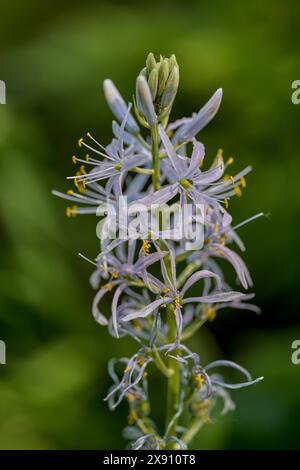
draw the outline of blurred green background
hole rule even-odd
[[[234,171],[250,164],[255,167],[243,197],[231,203],[234,220],[238,222],[260,211],[270,212],[270,216],[242,228],[239,232],[248,248],[245,257],[255,281],[256,301],[263,309],[263,315],[225,311],[190,344],[206,360],[224,357],[240,362],[257,376],[264,375],[265,381],[253,388],[232,392],[238,409],[203,429],[194,443],[194,448],[247,449],[289,449],[299,447],[300,367],[291,363],[291,342],[300,338],[300,323],[298,306],[300,203],[299,191],[300,107],[291,103],[291,82],[300,78],[299,1],[272,0],[244,2],[228,1],[165,1],[144,3],[132,1],[74,1],[2,0],[0,4],[0,77],[7,85],[7,104],[0,106],[1,231],[0,302],[0,338],[7,343],[7,365],[0,367],[0,449],[114,449],[126,446],[120,431],[126,422],[126,406],[109,413],[103,398],[110,383],[106,367],[109,357],[132,354],[136,347],[130,340],[114,340],[91,318],[90,307],[94,293],[88,284],[91,267],[77,257],[79,250],[92,258],[98,252],[94,217],[65,219],[65,203],[51,196],[51,188],[69,189],[64,177],[74,172],[70,157],[77,151],[77,138],[89,130],[105,144],[111,139],[111,116],[102,93],[102,80],[111,77],[127,99],[131,99],[138,71],[142,68],[147,53],[176,54],[181,70],[181,83],[172,118],[188,115],[200,108],[218,87],[224,87],[223,105],[215,120],[199,136],[206,146],[208,160],[222,146],[225,156],[235,156]],[[164,411],[159,387],[152,389],[157,417]]]

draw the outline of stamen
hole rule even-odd
[[[111,273],[111,275],[113,279],[117,279],[119,278],[119,274],[116,270],[112,270]]]
[[[245,188],[246,186],[246,181],[244,177],[242,176],[240,179],[240,181],[242,188]]]
[[[136,420],[135,415],[132,409],[131,408],[127,417],[127,421],[130,426],[134,425],[134,424]],[[128,401],[130,401],[129,399],[128,397]]]
[[[237,196],[240,197],[242,196],[242,191],[240,187],[238,186],[237,185],[234,189],[236,193]]]
[[[143,240],[143,247],[142,245],[143,252],[145,256],[149,256],[150,255],[151,241],[147,240]]]
[[[110,282],[106,284],[102,287],[108,291],[111,291],[114,287],[114,283],[112,282]]]
[[[116,171],[121,171],[122,165],[122,164],[123,163],[119,162],[114,165],[114,169],[118,170]]]
[[[77,163],[77,159],[75,155],[73,155],[72,157],[72,161],[75,165]]]
[[[105,147],[101,144],[92,136],[90,132],[87,132],[87,137],[88,137],[92,140],[102,149],[106,152],[106,151]]]
[[[175,303],[177,307],[181,308],[182,306],[181,300],[182,302],[182,300],[180,295],[177,295],[174,300]],[[175,314],[175,311],[174,312]]]
[[[194,380],[196,384],[196,387],[199,391],[202,388],[205,383],[205,376],[203,374],[199,373],[198,373],[194,376]]]
[[[137,361],[139,365],[143,365],[145,362],[145,358],[146,357],[142,356],[137,360],[139,361]]]
[[[231,157],[227,160],[226,165],[228,166],[233,164],[234,160],[234,159],[235,158]]]
[[[83,138],[80,138],[78,141],[78,146],[81,147],[83,146],[81,145],[85,142],[83,142]]]
[[[192,187],[192,183],[187,179],[181,179],[180,182],[181,186],[185,188],[186,189],[190,190]]]
[[[213,307],[209,307],[206,311],[205,313],[205,317],[208,321],[212,322],[215,319],[216,315],[216,311]]]
[[[75,205],[71,206],[73,207],[67,207],[66,209],[66,213],[67,217],[75,217],[77,214],[77,208],[79,208]]]
[[[138,319],[134,319],[133,322],[134,329],[137,331],[141,331],[142,327],[142,322]]]

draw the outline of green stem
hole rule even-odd
[[[152,128],[151,130],[152,146],[152,157],[153,169],[154,171],[152,176],[153,180],[153,184],[154,190],[158,190],[160,187],[160,160],[159,156],[158,137],[158,127],[156,123]]]
[[[155,360],[155,363],[157,367],[165,376],[169,378],[174,373],[173,370],[168,368],[163,361],[156,347],[154,347],[153,352],[153,356]]]
[[[168,378],[167,391],[167,402],[166,423],[166,427],[168,426],[175,413],[178,411],[179,405],[180,381],[180,364],[172,358],[170,356],[168,359],[168,368],[173,370],[173,374]],[[176,338],[176,321],[174,313],[174,308],[171,306],[167,306],[167,321],[169,329],[168,336],[168,342],[173,343]],[[169,436],[176,435],[175,429],[177,425],[177,420],[175,420],[171,427],[169,431]],[[170,448],[173,448],[174,443],[170,444]]]
[[[167,385],[167,399],[166,422],[166,429],[177,411],[179,407],[180,379],[180,364],[172,358],[168,357],[168,364],[167,368],[168,372]],[[153,186],[155,191],[160,188],[160,162],[158,140],[158,127],[156,123],[151,130],[152,146],[152,162],[154,171],[152,176],[153,180]],[[174,343],[176,336],[176,321],[174,313],[174,309],[170,304],[166,308],[168,328],[168,343]],[[175,420],[169,431],[169,435],[175,435],[175,429],[177,425],[177,420]],[[169,447],[174,449],[174,442]],[[167,260],[165,260],[167,268],[169,268]]]
[[[189,444],[192,439],[194,438],[201,428],[203,426],[204,422],[200,419],[196,417],[192,420],[192,421],[190,426],[181,438],[182,440],[185,444]]]
[[[184,329],[181,338],[181,340],[184,341],[188,339],[194,335],[207,320],[206,318],[199,317],[187,327]]]

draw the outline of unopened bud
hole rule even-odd
[[[148,84],[146,80],[143,76],[138,76],[136,84],[136,102],[138,114],[143,118],[145,118],[146,123],[151,127],[157,122],[157,118],[155,112],[151,94]]]
[[[128,110],[128,107],[117,89],[111,79],[106,79],[103,83],[105,97],[110,108],[112,112],[120,123],[123,122]],[[139,128],[136,122],[131,113],[128,113],[126,122],[125,127],[130,133],[135,134],[139,133]]]
[[[159,67],[158,80],[158,85],[157,96],[160,97],[164,91],[165,85],[167,81],[169,73],[169,61],[166,59],[164,59],[161,63]]]
[[[172,105],[174,100],[177,93],[179,82],[179,69],[177,65],[178,64],[174,65],[172,69],[168,79],[163,93],[161,99],[161,104],[163,108],[170,108]]]
[[[156,68],[153,68],[149,76],[148,81],[149,88],[151,93],[152,101],[155,101],[156,96],[157,92],[158,80],[158,73]]]
[[[156,67],[156,61],[153,53],[149,53],[146,60],[146,65],[148,74],[150,74],[152,69]]]

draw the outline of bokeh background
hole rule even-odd
[[[240,362],[257,376],[265,375],[264,382],[253,388],[232,392],[238,409],[203,429],[194,443],[194,448],[245,449],[290,449],[299,447],[300,367],[291,363],[291,342],[300,338],[299,298],[299,241],[300,107],[291,103],[291,82],[300,78],[299,2],[279,0],[240,2],[234,1],[165,1],[144,3],[132,1],[76,1],[2,0],[0,4],[0,78],[7,84],[7,105],[0,105],[1,245],[0,281],[0,338],[7,343],[7,365],[0,367],[0,449],[112,449],[125,447],[121,432],[126,420],[126,406],[109,413],[103,398],[110,383],[105,365],[110,357],[130,354],[136,349],[132,341],[114,339],[91,318],[90,309],[93,293],[89,285],[90,266],[77,257],[79,250],[92,258],[98,252],[94,217],[65,219],[65,202],[50,196],[51,188],[69,189],[64,177],[74,172],[70,157],[77,151],[77,138],[89,130],[105,144],[111,139],[111,116],[102,93],[102,80],[111,77],[127,99],[131,99],[136,77],[149,51],[169,55],[175,52],[181,69],[181,83],[172,118],[188,115],[200,108],[218,87],[224,87],[224,98],[220,113],[199,137],[206,145],[208,159],[222,146],[225,156],[235,156],[235,171],[249,164],[254,166],[244,196],[230,204],[236,223],[262,210],[271,215],[242,228],[239,232],[248,248],[245,257],[255,281],[256,301],[264,311],[259,317],[251,313],[226,311],[194,339],[191,346],[201,353],[204,360],[224,357]],[[163,411],[162,391],[157,387],[153,389],[155,414],[159,416]]]

